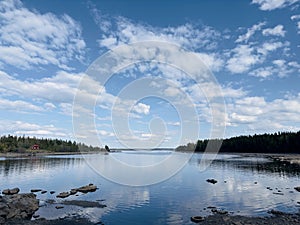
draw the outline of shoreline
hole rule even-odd
[[[214,214],[204,217],[203,216],[203,221],[193,224],[209,225],[213,225],[217,224],[224,225],[228,225],[237,224],[235,225],[250,224],[263,225],[267,224],[280,225],[287,224],[292,225],[296,225],[300,224],[300,213],[290,214],[278,212],[278,214],[262,217],[256,217],[236,215],[228,215]],[[51,220],[47,220],[42,218],[33,220],[11,220],[4,223],[6,225],[12,225],[16,224],[25,225],[62,225],[66,224],[81,225],[89,225],[104,224],[101,222],[94,223],[85,218],[77,217],[67,217]]]
[[[11,152],[5,153],[0,153],[0,157],[5,158],[22,158],[39,157],[45,156],[58,155],[74,155],[91,154],[95,154],[106,153],[106,151],[90,152],[48,152],[44,151],[46,152],[34,152],[16,153]]]
[[[300,166],[300,152],[299,154],[291,153],[257,153],[237,152],[220,152],[216,154],[227,155],[238,155],[242,157],[262,157],[267,158],[271,160],[284,162],[284,161],[288,162],[292,164],[299,164]],[[42,151],[38,151],[36,152],[28,152],[20,153],[8,152],[6,153],[0,152],[0,158],[22,158],[39,157],[57,155],[74,155],[93,154],[105,154],[109,152],[103,151],[98,151],[92,152],[94,151],[80,152],[56,152]],[[112,152],[120,152],[125,149],[121,150],[117,149]],[[180,152],[184,153],[189,151],[178,151],[174,150],[174,152]],[[195,154],[202,153],[204,152],[193,152],[193,154]],[[212,153],[206,153],[209,154],[214,154]]]

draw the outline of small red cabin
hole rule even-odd
[[[38,144],[34,144],[31,148],[33,150],[39,150],[39,145]]]

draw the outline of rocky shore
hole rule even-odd
[[[300,214],[289,214],[281,213],[283,214],[274,215],[267,217],[250,217],[235,215],[231,215],[215,214],[204,217],[202,221],[194,224],[205,225],[266,225],[270,224],[275,225],[300,225]],[[99,225],[104,224],[100,222],[96,223],[93,223],[83,218],[63,218],[65,219],[47,220],[43,219],[35,220],[22,220],[16,219],[7,221],[4,225],[13,225],[17,224],[22,225],[64,225],[68,224],[77,225]]]
[[[241,216],[235,215],[237,216],[230,215],[216,214],[210,215],[206,217],[200,222],[195,223],[195,224],[206,225],[217,225],[215,224],[222,225],[264,225],[268,224],[277,225],[299,225],[300,223],[300,214],[287,214],[283,213],[281,214],[275,215],[268,217],[251,217]]]
[[[11,189],[4,189],[2,192],[3,196],[0,194],[0,224],[47,224],[46,220],[42,218],[37,221],[29,221],[32,217],[37,218],[40,217],[33,214],[39,209],[39,199],[37,199],[36,192],[46,193],[48,191],[44,191],[41,189],[32,189],[30,193],[23,193],[19,194],[20,190],[19,188],[13,188]],[[55,198],[66,198],[79,192],[84,193],[93,192],[98,189],[96,185],[92,184],[89,184],[78,188],[74,188],[69,191],[59,193]],[[96,202],[80,201],[72,200],[70,201],[64,201],[60,204],[65,205],[76,205],[82,207],[98,207],[102,208],[106,206]],[[61,205],[56,207],[57,209],[64,208]],[[81,219],[77,219],[80,225],[82,221]],[[49,191],[53,194],[56,193],[53,191]],[[86,224],[85,220],[82,224]],[[57,224],[62,224],[60,223],[54,223]]]
[[[39,206],[39,201],[36,197],[36,195],[32,193],[28,193],[22,194],[14,193],[16,194],[9,194],[4,196],[0,196],[0,224],[3,224],[6,220],[15,219],[31,219],[32,215],[38,210]]]

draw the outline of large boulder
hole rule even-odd
[[[7,195],[1,197],[0,200],[0,214],[1,220],[14,219],[31,219],[32,215],[38,210],[39,206],[39,200],[37,199],[35,194],[31,193],[25,194],[27,193],[23,194],[19,194]]]

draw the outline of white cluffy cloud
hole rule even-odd
[[[279,36],[284,37],[285,35],[285,33],[283,25],[278,25],[273,28],[270,28],[264,29],[262,33],[263,33],[264,36],[268,36],[272,35],[275,36]]]
[[[136,23],[124,17],[119,16],[119,17],[108,18],[100,11],[93,7],[92,6],[91,12],[95,22],[99,27],[103,33],[101,37],[98,41],[100,47],[105,47],[109,49],[122,44],[134,43],[140,41],[153,41],[170,42],[190,50],[200,49],[203,48],[208,50],[217,49],[217,40],[221,39],[221,33],[211,27],[197,24],[188,23],[175,27],[170,26],[168,27],[156,27],[149,25],[140,23]]]
[[[250,38],[251,37],[256,33],[254,32],[260,31],[262,28],[266,23],[265,22],[261,22],[259,23],[254,25],[250,28],[248,28],[246,33],[242,35],[240,35],[236,41],[237,43],[242,42],[247,42]]]
[[[29,102],[24,101],[20,100],[16,100],[2,99],[0,97],[0,110],[11,111],[15,111],[31,112],[37,112],[44,111],[44,109],[42,107],[34,105]]]
[[[252,4],[258,4],[260,9],[266,11],[268,10],[269,11],[271,10],[283,8],[291,5],[297,2],[299,2],[299,0],[252,0]]]
[[[242,73],[248,71],[251,67],[253,65],[258,63],[260,59],[260,58],[258,55],[254,54],[255,49],[254,48],[247,45],[240,45],[233,49],[233,54],[232,58],[229,59],[227,63],[227,69],[233,73]]]
[[[3,134],[9,134],[21,136],[21,135],[32,136],[40,137],[57,138],[62,138],[71,137],[70,133],[66,130],[61,128],[58,128],[52,124],[48,125],[42,125],[35,123],[31,123],[18,120],[17,121],[5,120],[0,120],[0,133]]]
[[[42,14],[35,10],[30,10],[24,7],[23,3],[18,0],[0,1],[0,64],[7,64],[24,69],[28,69],[34,66],[43,65],[54,65],[64,69],[70,69],[67,65],[67,63],[75,59],[82,60],[83,58],[85,43],[81,36],[81,30],[80,25],[69,16],[65,14],[59,17],[51,13]]]
[[[287,97],[283,99],[275,99],[271,101],[266,101],[264,97],[246,97],[236,100],[234,104],[227,104],[228,118],[228,122],[231,126],[235,126],[243,124],[247,124],[248,128],[249,129],[257,132],[261,131],[265,131],[274,132],[280,130],[291,130],[295,131],[299,130],[299,125],[300,121],[299,117],[300,109],[300,92],[296,95]]]
[[[258,64],[263,64],[267,58],[268,56],[269,58],[270,53],[282,48],[289,46],[289,42],[266,42],[260,45],[251,44],[245,45],[239,45],[232,50],[231,49],[230,56],[232,56],[228,59],[226,67],[229,71],[233,73],[243,73],[249,71],[254,66]]]
[[[285,60],[279,59],[275,59],[277,60],[273,60],[271,66],[261,67],[250,72],[249,74],[252,76],[258,77],[263,79],[267,78],[271,76],[285,77],[294,72],[298,70],[300,73],[300,64],[295,61],[291,61],[289,62]]]
[[[70,73],[63,71],[59,71],[55,76],[40,79],[30,80],[20,80],[0,70],[0,108],[12,109],[13,107],[21,111],[33,111],[58,110],[62,113],[67,115],[71,115],[73,100],[77,93],[80,97],[78,100],[83,105],[97,102],[98,106],[110,106],[115,100],[115,96],[108,94],[100,83],[88,77],[82,81],[82,78],[86,75],[83,73]],[[16,98],[20,100],[11,101],[9,98]],[[22,99],[30,99],[32,102],[26,102]],[[102,90],[101,97],[97,96],[100,90]],[[77,89],[80,81],[82,89]]]
[[[150,105],[145,104],[141,103],[137,103],[139,104],[134,105],[133,110],[134,111],[137,113],[142,114],[148,115],[150,111]]]

